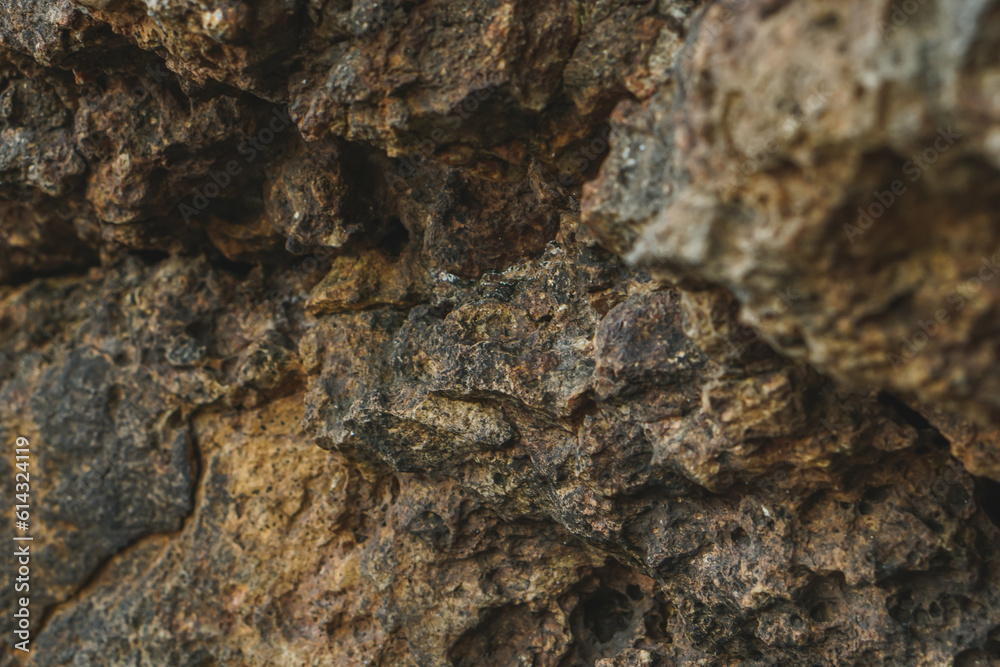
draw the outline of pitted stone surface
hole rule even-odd
[[[888,0],[770,2],[507,0],[493,2],[11,2],[0,11],[0,441],[26,436],[33,444],[32,665],[663,667],[671,665],[988,665],[1000,661],[1000,494],[996,427],[994,283],[985,271],[995,244],[996,15],[993,2],[923,4],[900,18]],[[8,559],[0,578],[0,666],[20,664],[12,649],[13,570]],[[13,458],[0,456],[0,494],[13,498]],[[910,182],[906,162],[934,147],[935,159]],[[882,198],[885,211],[861,227],[856,210]],[[13,516],[2,512],[0,533],[11,535]],[[915,352],[893,368],[899,344]]]

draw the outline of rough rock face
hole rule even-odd
[[[677,67],[677,84],[647,100],[619,106],[613,148],[599,178],[585,188],[584,215],[599,237],[635,262],[655,266],[661,273],[724,285],[745,305],[742,314],[777,349],[849,384],[888,388],[923,402],[960,412],[988,424],[1000,424],[1000,386],[996,372],[1000,245],[995,217],[1000,201],[1000,105],[995,37],[1000,20],[1000,7],[991,2],[720,3],[706,9]]]
[[[7,448],[20,436],[31,440],[31,653],[15,650],[16,561],[8,555],[0,580],[0,665],[663,667],[671,665],[1000,665],[1000,460],[996,259],[999,2],[686,1],[256,2],[9,1],[0,7],[0,434]],[[0,456],[1,534],[14,536],[15,457]]]

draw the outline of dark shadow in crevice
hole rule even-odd
[[[880,391],[877,396],[877,402],[896,416],[898,422],[911,426],[920,433],[931,433],[930,443],[941,449],[949,449],[949,443],[931,423],[922,415],[911,407],[898,397],[886,391]]]
[[[1000,483],[990,478],[976,478],[976,495],[977,503],[989,520],[1000,529]]]

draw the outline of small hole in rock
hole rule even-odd
[[[881,486],[877,487],[873,487],[866,490],[862,496],[863,500],[874,503],[884,502],[889,497],[889,491],[887,487]]]
[[[583,615],[585,625],[601,644],[609,642],[615,635],[628,627],[632,614],[631,608],[628,598],[619,592],[609,588],[601,588],[583,603]]]
[[[194,321],[185,326],[184,330],[186,334],[197,341],[200,341],[209,338],[212,331],[212,325],[207,322]]]
[[[170,253],[165,251],[152,249],[139,249],[131,251],[131,254],[138,257],[146,264],[155,264],[170,257]]]
[[[252,263],[234,261],[222,256],[214,258],[214,264],[223,270],[232,275],[241,281],[246,280],[256,265]]]
[[[818,622],[827,622],[831,620],[833,616],[830,607],[827,603],[821,603],[810,609],[810,615],[812,619]]]
[[[749,537],[746,532],[746,531],[739,527],[732,531],[731,536],[733,543],[739,546],[743,546],[747,545],[750,541]]]
[[[382,247],[389,253],[393,255],[399,255],[405,247],[409,241],[409,232],[398,217],[390,217],[386,222],[381,242]]]

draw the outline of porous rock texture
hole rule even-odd
[[[157,0],[3,0],[0,4],[0,442],[29,438],[32,454],[31,653],[14,650],[15,562],[7,547],[0,582],[0,665],[662,667],[677,665],[1000,665],[1000,266],[1000,3],[995,0],[649,0],[388,0]],[[13,535],[14,456],[0,456],[0,535]]]

